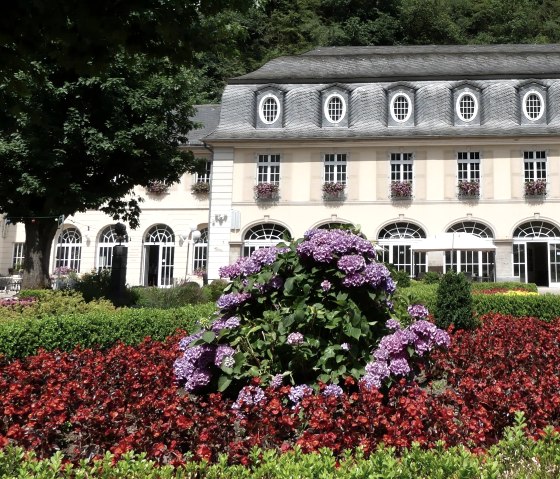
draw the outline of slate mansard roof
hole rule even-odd
[[[387,137],[456,137],[546,135],[560,134],[560,45],[497,45],[475,46],[349,47],[318,48],[303,55],[275,58],[256,71],[230,80],[223,94],[220,121],[215,131],[206,137],[205,141],[299,139],[371,139]],[[321,92],[332,87],[348,92],[348,127],[323,127],[321,119]],[[283,123],[281,128],[258,128],[256,124],[256,94],[266,88],[275,89],[284,96],[282,108]],[[415,125],[405,127],[388,125],[388,93],[398,87],[410,88],[414,93]],[[454,91],[466,85],[480,91],[480,125],[456,125],[454,121]],[[545,91],[545,123],[521,124],[521,105],[519,88],[533,83]]]

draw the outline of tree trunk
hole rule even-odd
[[[50,256],[52,243],[58,227],[57,222],[52,219],[25,219],[25,228],[26,236],[24,250],[25,259],[24,262],[24,271],[22,281],[22,289],[45,289],[50,287],[50,279],[49,275],[50,261]]]

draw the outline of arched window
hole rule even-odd
[[[194,244],[193,259],[193,271],[195,274],[200,273],[207,270],[208,247],[208,228],[204,228],[200,230],[200,236]]]
[[[524,115],[528,120],[533,121],[539,120],[542,116],[544,112],[544,100],[542,94],[534,90],[531,90],[524,95],[522,106]]]
[[[466,92],[462,92],[459,96],[457,100],[456,107],[456,111],[457,115],[462,121],[469,122],[473,120],[476,116],[478,112],[478,103],[476,97],[472,93]]]
[[[533,282],[540,286],[550,286],[553,282],[556,286],[560,286],[560,227],[550,222],[539,220],[534,220],[520,224],[513,232],[513,275],[519,277],[521,282]]]
[[[146,233],[144,239],[144,284],[148,286],[168,287],[174,284],[174,250],[175,236],[173,231],[168,225],[159,224],[151,227]]]
[[[327,120],[332,123],[338,123],[345,117],[346,111],[346,104],[343,97],[340,94],[334,93],[327,97],[324,108],[324,113]]]
[[[117,237],[115,230],[113,225],[109,225],[102,230],[99,236],[98,255],[98,260],[97,264],[98,270],[110,269],[112,267],[112,263],[113,247],[118,244]]]
[[[291,236],[288,230],[283,226],[273,223],[264,223],[252,227],[244,235],[242,255],[246,257],[251,255],[253,251],[261,248],[272,247],[283,241],[286,236],[289,237]]]
[[[411,103],[411,99],[407,94],[403,93],[398,93],[393,97],[391,101],[390,112],[392,117],[396,122],[401,123],[406,122],[410,117],[412,112]]]
[[[259,107],[259,115],[262,122],[269,125],[275,123],[278,118],[280,114],[280,103],[278,99],[274,94],[268,94],[261,99]]]
[[[493,281],[495,270],[495,251],[469,250],[454,250],[445,252],[446,265],[446,269],[453,269],[471,274],[474,277],[481,278],[487,281]],[[449,233],[467,233],[480,238],[492,239],[493,235],[492,231],[489,227],[482,223],[474,221],[463,221],[454,224],[446,231]]]
[[[67,227],[62,231],[57,240],[56,251],[55,268],[68,268],[76,272],[80,272],[82,243],[82,236],[78,229],[74,227]]]
[[[419,226],[413,223],[407,222],[396,222],[386,226],[379,231],[378,238],[378,244],[383,248],[382,257],[382,261],[393,264],[398,270],[404,270],[411,276],[417,277],[421,273],[427,271],[426,256],[426,252],[412,252],[411,247],[415,241],[426,237],[425,231]]]

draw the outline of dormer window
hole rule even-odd
[[[413,89],[403,85],[398,85],[388,91],[388,112],[387,114],[388,126],[395,127],[407,127],[415,125],[415,93]]]
[[[348,96],[348,92],[340,87],[334,86],[322,92],[321,104],[322,104],[321,114],[322,114],[322,127],[348,127],[349,123]]]
[[[546,110],[547,102],[547,90],[545,86],[537,82],[532,81],[519,86],[520,118],[521,125],[547,124],[547,114]]]
[[[481,123],[481,90],[474,85],[467,82],[459,85],[453,89],[454,121],[454,126],[479,126]]]
[[[522,101],[522,105],[523,113],[528,120],[533,121],[539,120],[542,116],[544,112],[544,100],[542,94],[534,90],[529,90],[524,96]]]
[[[472,93],[468,92],[464,92],[459,95],[457,100],[456,107],[456,111],[457,115],[462,121],[467,122],[471,122],[476,116],[478,112],[478,103],[476,97]]]
[[[271,94],[269,94],[261,99],[259,107],[259,113],[261,121],[266,124],[273,124],[277,120],[280,113],[280,103],[277,97]]]
[[[392,117],[395,121],[400,123],[405,122],[409,119],[412,111],[410,98],[406,94],[403,93],[395,95],[392,99],[391,104],[391,113]]]
[[[346,113],[346,104],[344,100],[341,95],[335,93],[330,95],[327,98],[324,108],[325,109],[324,113],[327,120],[332,123],[338,123],[345,117]]]
[[[280,90],[274,87],[268,86],[259,91],[256,92],[256,127],[261,129],[272,128],[282,128],[284,111],[283,105],[284,93]]]

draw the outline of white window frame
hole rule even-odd
[[[347,112],[347,107],[346,102],[342,95],[338,93],[331,93],[325,100],[323,109],[325,118],[331,123],[336,124],[340,123],[345,117]],[[329,107],[331,103],[336,97],[341,103],[342,110],[339,119],[334,119],[331,115]]]
[[[55,261],[55,268],[66,267],[76,272],[80,272],[82,249],[83,243],[82,245],[83,238],[80,231],[74,227],[66,227],[60,234],[57,239]]]
[[[24,255],[24,247],[25,243],[21,242],[15,242],[13,245],[12,266],[14,269],[17,263],[22,264],[23,264],[25,258]]]
[[[412,113],[412,101],[409,95],[403,92],[398,92],[391,98],[390,107],[390,113],[393,120],[398,123],[404,123],[409,120]],[[395,103],[399,98],[403,98],[406,100],[408,108],[407,114],[404,118],[400,119],[397,115],[395,111]]]
[[[524,182],[541,179],[547,181],[547,152],[544,150],[527,150],[523,152],[524,164]],[[538,158],[541,154],[545,158]],[[544,168],[541,167],[543,166],[538,163],[544,163]]]
[[[270,93],[265,95],[261,99],[259,103],[258,111],[260,120],[265,124],[270,125],[275,123],[279,118],[281,114],[281,105],[280,101],[276,95]],[[264,109],[266,101],[270,99],[273,100],[276,106],[276,114],[272,120],[270,120],[266,117]]]
[[[542,94],[536,90],[533,89],[526,92],[523,97],[522,103],[522,107],[523,113],[526,119],[530,121],[537,121],[542,118],[545,110],[545,103],[544,98]],[[535,117],[531,117],[527,107],[527,103],[530,95],[534,95],[538,97],[541,105],[539,114]]]
[[[257,184],[268,183],[279,185],[280,181],[280,176],[281,154],[257,154],[257,172],[256,179]]]
[[[413,184],[414,174],[414,153],[410,152],[390,152],[390,159],[391,182],[407,182]]]
[[[211,177],[212,161],[208,159],[205,163],[204,173],[196,173],[195,182],[198,183],[210,183]]]
[[[97,251],[97,265],[98,271],[105,270],[110,270],[112,266],[113,247],[118,245],[117,235],[113,225],[109,225],[102,230],[99,236],[99,239]]]
[[[323,183],[340,183],[347,184],[347,153],[325,153],[323,156]]]
[[[477,98],[473,93],[466,91],[460,94],[457,99],[456,104],[456,113],[460,120],[466,122],[470,122],[474,120],[477,116],[479,107]],[[473,112],[470,118],[466,118],[463,112],[461,106],[462,108],[461,102],[465,97],[469,97],[473,102],[474,106],[473,108]]]
[[[475,181],[480,182],[480,170],[481,156],[479,151],[457,151],[457,174],[458,182],[465,181],[471,182]]]
[[[200,237],[194,242],[193,249],[192,267],[192,271],[203,270],[207,270],[208,254],[208,228],[204,228],[200,230]]]

